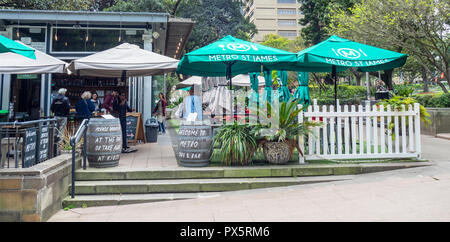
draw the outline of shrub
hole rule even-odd
[[[427,94],[423,95],[415,95],[414,98],[415,99],[422,105],[426,107],[435,108],[450,108],[450,94],[434,94],[436,95],[430,94]]]

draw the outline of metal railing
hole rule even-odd
[[[80,141],[83,136],[83,145],[82,149],[83,163],[82,165],[84,170],[86,170],[86,137],[89,120],[90,119],[84,119],[80,125],[75,135],[70,138],[70,144],[72,148],[72,178],[71,185],[72,183],[71,190],[71,198],[74,198],[75,194],[75,171],[76,167],[75,163],[76,153],[76,146]]]
[[[0,152],[0,169],[5,168],[28,168],[45,161],[58,155],[57,138],[62,138],[58,129],[57,119],[53,118],[45,119],[21,122],[0,122],[0,143],[1,147]],[[11,162],[11,157],[13,158]]]

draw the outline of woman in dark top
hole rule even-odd
[[[81,100],[77,102],[76,107],[75,105],[76,111],[76,117],[80,119],[88,119],[92,117],[92,112],[95,111],[95,107],[91,100],[91,94],[88,90],[81,95]]]
[[[127,102],[126,97],[124,92],[123,92],[119,94],[119,98],[114,100],[113,107],[113,113],[115,113],[118,117],[119,118],[122,131],[122,140],[123,144],[122,145],[122,152],[126,152],[126,150],[130,147],[128,147],[126,131],[126,116],[127,112],[129,112],[133,111],[129,106]]]
[[[159,93],[159,97],[160,99],[157,104],[152,113],[157,116],[157,118],[159,126],[159,132],[165,133],[165,127],[164,123],[166,114],[166,108],[167,102],[165,98],[163,93]]]

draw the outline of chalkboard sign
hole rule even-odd
[[[28,128],[27,130],[26,128],[24,139],[22,151],[22,163],[24,168],[33,166],[36,162],[36,158],[37,138],[37,133],[36,128]]]
[[[127,116],[126,119],[126,130],[127,140],[131,141],[136,139],[136,135],[138,122],[139,117],[133,116]]]
[[[39,132],[38,141],[37,156],[36,154],[37,159],[36,159],[38,163],[42,162],[48,159],[49,157],[49,132],[49,126],[47,125],[41,127]]]
[[[133,142],[135,145],[138,140],[141,141],[146,142],[144,132],[143,123],[142,118],[140,113],[127,113],[126,122],[126,129],[127,141],[129,142]]]

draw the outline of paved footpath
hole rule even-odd
[[[156,221],[206,222],[219,221],[225,222],[230,221],[256,222],[275,221],[450,221],[450,140],[435,138],[428,136],[422,136],[423,158],[431,160],[434,165],[432,166],[358,175],[354,179],[347,181],[245,191],[223,193],[215,197],[144,204],[98,207],[72,209],[68,211],[60,211],[49,220],[53,222],[62,221]]]

